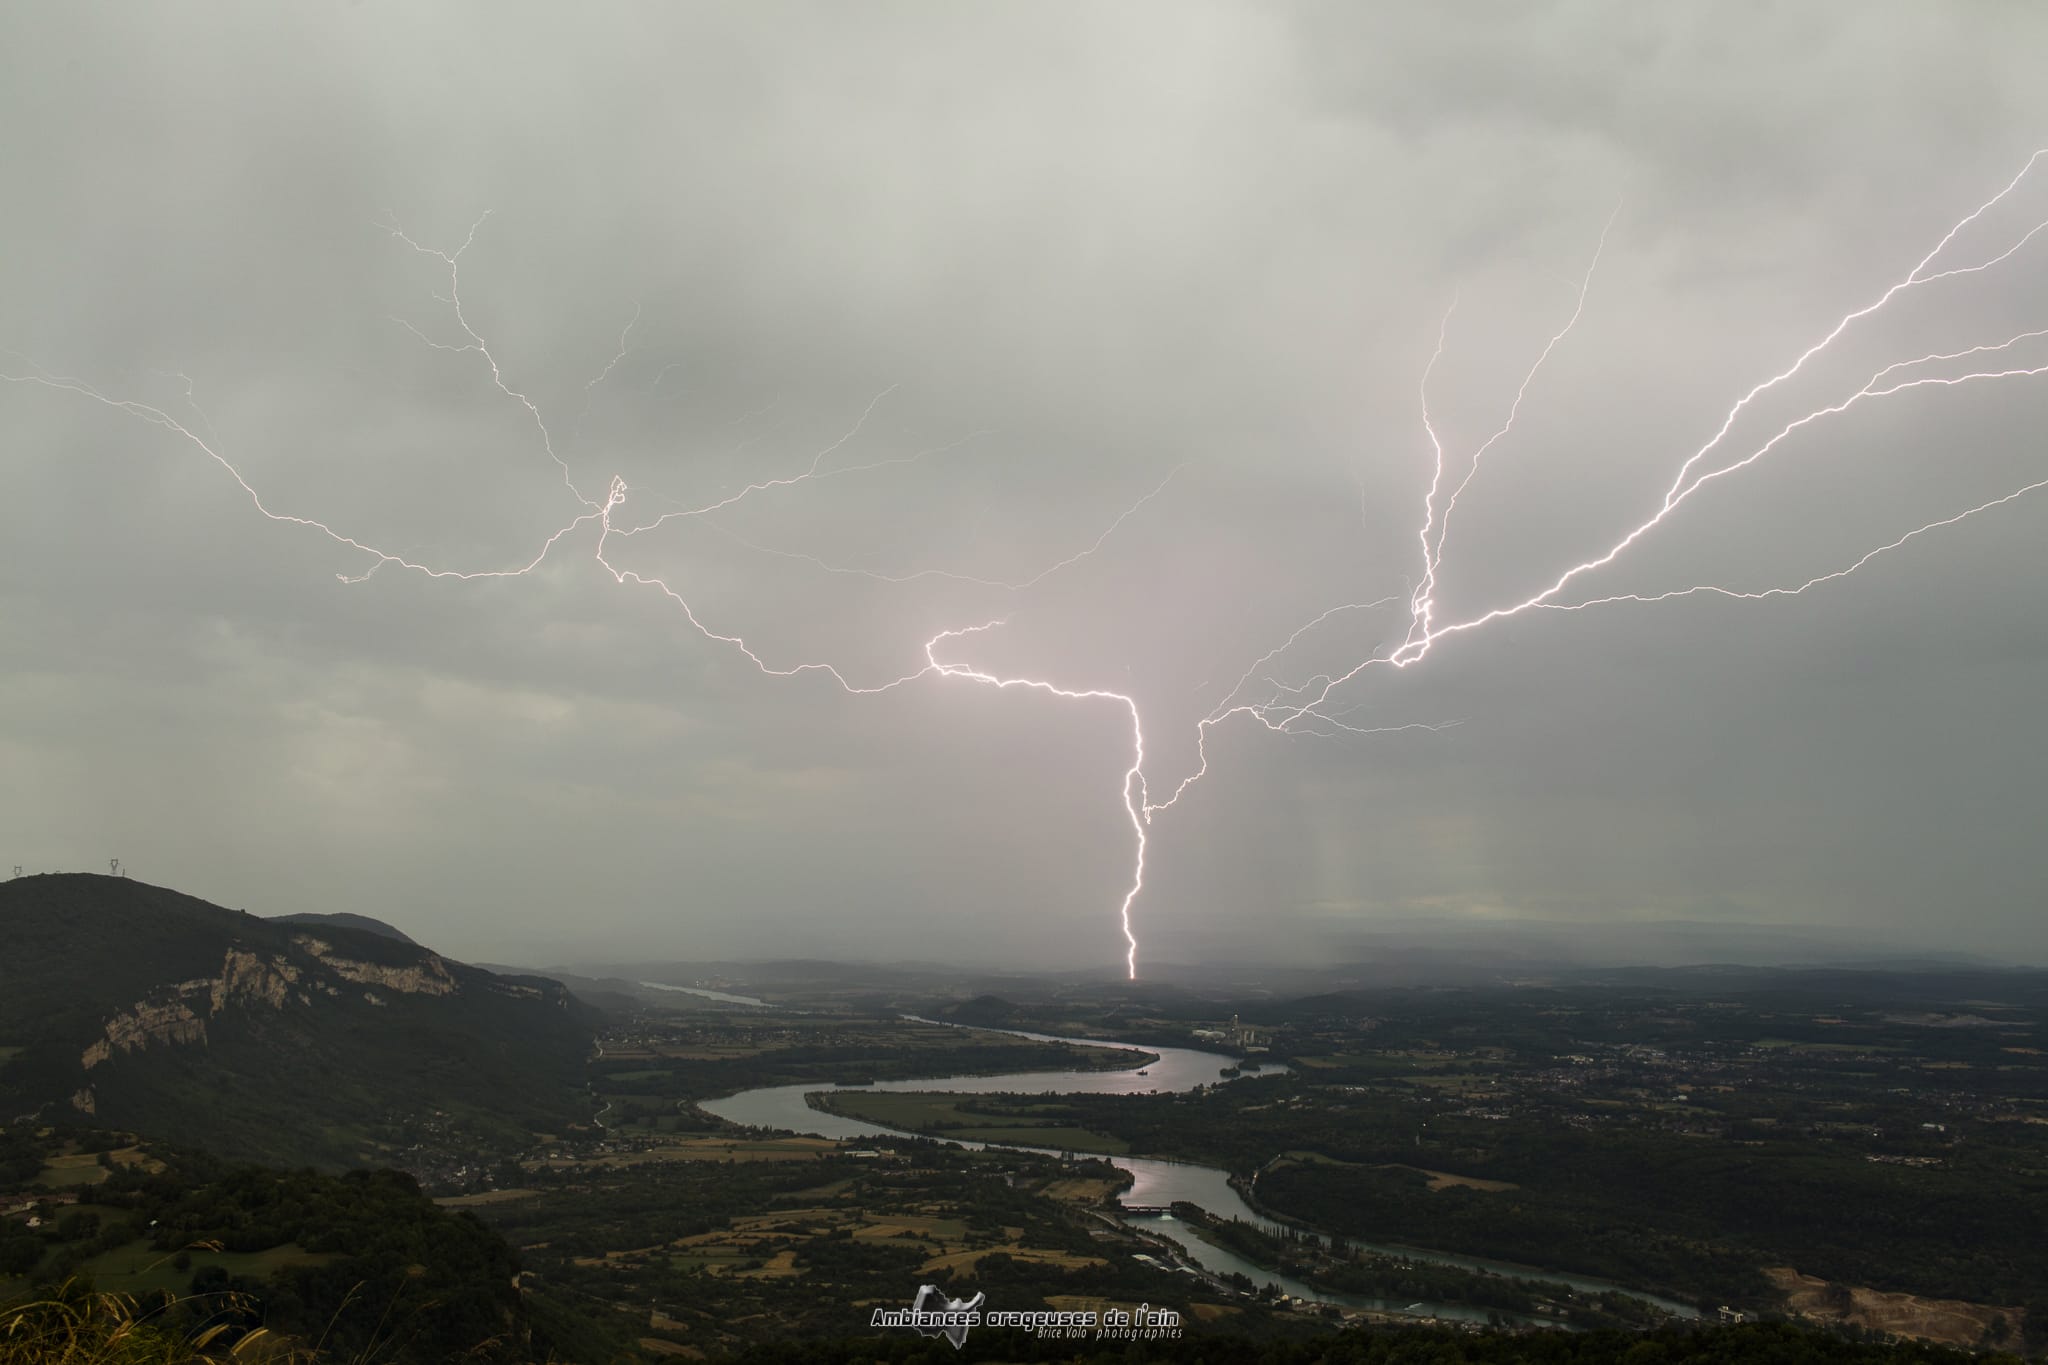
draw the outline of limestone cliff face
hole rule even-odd
[[[88,1070],[110,1057],[115,1049],[125,1053],[149,1046],[154,1043],[180,1044],[206,1041],[205,1023],[180,998],[160,1003],[142,1002],[106,1021],[103,1037],[88,1047],[81,1057],[82,1066]]]
[[[405,967],[395,967],[358,961],[335,955],[330,944],[309,935],[294,936],[294,943],[318,959],[323,966],[345,979],[359,984],[382,986],[399,993],[441,996],[454,994],[458,988],[443,960],[436,955],[428,954],[422,964]]]
[[[300,934],[292,942],[315,960],[304,968],[280,956],[228,948],[218,975],[168,984],[105,1022],[103,1034],[81,1053],[81,1066],[88,1071],[119,1052],[125,1054],[158,1045],[173,1046],[208,1043],[207,1021],[235,1005],[283,1010],[290,1003],[310,1007],[315,989],[337,998],[341,993],[333,981],[317,979],[328,973],[348,982],[382,987],[394,993],[446,996],[459,989],[443,960],[430,954],[422,964],[405,967],[384,966],[337,956],[328,941]],[[369,992],[363,992],[375,1004],[385,1003]]]
[[[241,1000],[266,1004],[273,1008],[282,1008],[291,985],[299,980],[300,969],[287,962],[229,948],[220,976],[206,983],[210,1000],[210,1014],[217,1015],[231,1002]]]
[[[579,1131],[592,1110],[583,1060],[602,1016],[560,985],[537,976],[503,975],[441,955],[362,915],[300,923],[223,907],[134,879],[78,873],[6,878],[0,869],[0,1119],[134,1132],[233,1161],[337,1169],[416,1161],[420,1133],[453,1131],[490,1149],[518,1144],[522,1123],[556,1134]]]

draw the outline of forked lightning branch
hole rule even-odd
[[[1523,399],[1587,310],[1601,251],[1594,251],[1571,312],[1533,359],[1492,435],[1463,455],[1448,446],[1429,407],[1430,381],[1450,349],[1453,316],[1448,313],[1421,371],[1419,438],[1427,459],[1409,591],[1374,599],[1338,600],[1250,663],[1224,698],[1194,725],[1194,770],[1153,785],[1141,705],[1130,693],[1046,677],[997,673],[969,661],[975,639],[1004,625],[1009,601],[1097,551],[1131,517],[1147,511],[1164,484],[1102,522],[1100,533],[1030,577],[1008,581],[947,570],[872,576],[905,583],[927,575],[982,585],[1005,596],[1005,607],[904,644],[904,664],[894,676],[856,678],[829,659],[773,657],[748,642],[750,623],[710,620],[692,604],[688,586],[620,563],[633,540],[789,488],[915,462],[933,451],[852,465],[834,460],[888,393],[879,395],[842,438],[791,468],[634,523],[627,481],[613,475],[599,497],[583,490],[539,405],[510,379],[464,307],[460,266],[483,220],[452,253],[424,247],[393,227],[392,236],[445,270],[447,319],[435,330],[400,320],[425,346],[474,360],[480,375],[529,422],[541,453],[560,470],[565,519],[524,558],[498,567],[450,567],[378,547],[367,532],[271,505],[218,445],[187,381],[184,418],[155,403],[111,396],[93,383],[27,363],[0,379],[74,394],[156,426],[219,467],[261,516],[328,537],[358,562],[339,578],[353,583],[386,569],[462,581],[522,577],[577,544],[610,583],[658,592],[707,643],[735,652],[766,677],[794,681],[813,674],[852,695],[871,695],[923,684],[967,684],[1062,703],[1114,710],[1129,723],[1130,748],[1116,766],[1132,852],[1129,881],[1106,901],[1115,907],[1127,975],[1138,975],[1137,914],[1153,822],[1211,770],[1205,742],[1212,728],[1240,717],[1274,732],[1342,737],[1430,726],[1359,727],[1346,722],[1360,689],[1381,673],[1422,665],[1440,644],[1524,614],[1707,596],[1756,601],[1791,596],[1843,579],[1876,559],[2048,487],[2048,475],[1972,505],[1943,507],[1837,567],[1795,582],[1755,589],[1708,583],[1653,593],[1586,590],[1581,581],[1603,572],[1680,513],[1701,488],[1752,469],[1832,417],[1878,400],[1937,396],[2048,373],[2048,327],[1978,338],[1968,345],[1901,355],[1758,438],[1733,439],[1738,424],[1759,396],[1792,382],[1848,332],[1908,293],[1927,295],[1945,282],[2028,265],[2048,221],[2014,222],[2006,202],[2036,170],[2048,150],[2035,152],[2006,185],[1958,220],[1913,266],[1809,343],[1781,348],[1791,359],[1740,396],[1705,441],[1680,460],[1665,493],[1629,530],[1523,595],[1458,615],[1439,600],[1455,509],[1481,472],[1483,457],[1514,434]],[[1402,616],[1391,631],[1398,644],[1291,684],[1276,677],[1290,651],[1340,616],[1391,607]],[[583,389],[593,390],[629,355],[638,310],[608,364]],[[776,551],[828,573],[856,572],[803,552]]]

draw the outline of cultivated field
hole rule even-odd
[[[819,1103],[830,1112],[907,1131],[954,1140],[995,1142],[1065,1151],[1124,1154],[1131,1149],[1125,1140],[1084,1128],[1047,1121],[1047,1115],[1059,1112],[1057,1107],[992,1096],[898,1092],[837,1092],[824,1096]]]
[[[1509,1191],[1521,1188],[1516,1183],[1473,1177],[1399,1163],[1364,1163],[1370,1169],[1413,1171],[1427,1178],[1428,1188],[1433,1191],[1457,1187],[1493,1192]],[[1356,1167],[1362,1164],[1338,1160],[1315,1151],[1286,1151],[1267,1168],[1277,1169],[1287,1166],[1345,1166]]]

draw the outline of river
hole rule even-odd
[[[1157,1055],[1157,1060],[1139,1068],[1099,1071],[1052,1071],[888,1081],[856,1086],[812,1082],[754,1089],[698,1104],[702,1110],[733,1123],[845,1139],[879,1136],[923,1136],[811,1108],[806,1096],[840,1090],[871,1091],[1053,1094],[1105,1094],[1174,1093],[1229,1080],[1221,1073],[1237,1059],[1195,1050],[1049,1035],[1013,1030],[990,1030],[1037,1041],[1140,1050]],[[1465,1321],[1486,1321],[1490,1311],[1457,1304],[1402,1303],[1331,1292],[1261,1268],[1196,1236],[1187,1224],[1170,1216],[1125,1215],[1126,1223],[1177,1243],[1190,1261],[1219,1276],[1237,1272],[1299,1298],[1349,1307]],[[1217,1218],[1241,1220],[1269,1232],[1284,1232],[1284,1226],[1247,1205],[1222,1169],[1166,1159],[1119,1156],[1107,1158],[1134,1177],[1122,1199],[1129,1205],[1165,1207],[1179,1201],[1195,1204]],[[1563,1285],[1585,1293],[1623,1292],[1687,1319],[1699,1316],[1691,1306],[1604,1281],[1445,1252],[1346,1238],[1351,1245],[1399,1257]],[[1286,1067],[1271,1063],[1254,1075],[1282,1073]],[[1006,1148],[1010,1145],[960,1141],[960,1146]]]
[[[685,994],[717,1002],[760,1008],[771,1008],[769,1002],[750,996],[729,993],[705,988],[674,985],[651,981],[640,981],[640,986],[661,991]]]

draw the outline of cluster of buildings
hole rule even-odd
[[[1266,1034],[1264,1043],[1258,1031],[1242,1024],[1238,1015],[1233,1014],[1228,1027],[1199,1027],[1192,1031],[1193,1038],[1199,1041],[1227,1043],[1250,1053],[1265,1053],[1270,1046],[1272,1034]]]

